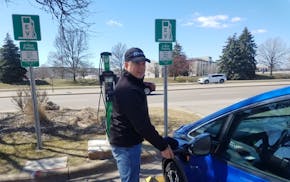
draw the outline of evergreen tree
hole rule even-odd
[[[1,47],[0,66],[0,81],[11,84],[14,83],[18,83],[22,81],[26,76],[25,75],[27,71],[27,70],[21,67],[21,63],[20,59],[19,48],[14,44],[12,39],[10,38],[9,34],[7,34],[5,39],[4,40],[4,44],[2,48]]]
[[[241,64],[241,66],[239,70],[240,79],[254,79],[255,77],[256,63],[257,63],[255,59],[256,53],[256,49],[257,47],[250,32],[249,32],[247,28],[245,28],[239,38],[239,47],[241,56],[240,60]]]
[[[242,33],[239,37],[238,40],[236,35],[235,33],[233,37],[228,38],[227,43],[227,44],[223,49],[222,53],[223,53],[218,63],[219,65],[220,72],[222,72],[226,74],[229,80],[230,79],[235,79],[239,80],[244,79],[254,79],[255,77],[256,63],[255,57],[256,53],[256,45],[251,34],[248,30],[249,29],[245,28]]]
[[[240,58],[240,52],[238,44],[238,41],[236,37],[236,34],[232,35],[234,36],[228,38],[226,46],[223,48],[222,53],[223,53],[218,63],[219,67],[219,71],[226,74],[228,79],[236,79],[238,70],[240,65],[238,61]]]

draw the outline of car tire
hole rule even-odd
[[[150,87],[149,89],[148,87],[144,89],[144,91],[146,95],[150,95],[151,92]]]
[[[165,167],[164,174],[163,173],[164,177],[164,178],[166,182],[185,182],[187,181],[185,177],[178,167],[174,161],[171,161],[167,163]]]
[[[205,80],[204,82],[205,84],[209,84],[209,80]]]
[[[218,82],[220,83],[224,83],[224,79],[222,79]]]

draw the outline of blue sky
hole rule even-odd
[[[211,56],[213,60],[217,60],[221,54],[223,46],[225,46],[227,38],[235,34],[240,35],[246,26],[253,35],[256,44],[259,45],[268,39],[280,37],[289,47],[290,43],[290,25],[289,21],[290,13],[290,0],[134,0],[94,0],[90,6],[87,21],[93,24],[90,29],[88,45],[89,47],[88,53],[91,55],[89,60],[95,67],[99,67],[100,53],[106,51],[111,51],[113,46],[119,43],[125,44],[127,48],[134,47],[140,47],[148,58],[158,62],[158,44],[155,40],[155,19],[176,19],[176,40],[182,47],[188,58]],[[0,31],[1,47],[7,32],[13,37],[12,14],[21,14],[40,15],[41,36],[42,40],[38,42],[38,48],[40,60],[40,65],[47,63],[48,54],[55,51],[54,42],[57,32],[57,24],[51,15],[39,9],[33,0],[24,0],[22,1],[15,0],[7,4],[1,1],[0,6],[0,12],[1,22]],[[15,44],[19,46],[19,41],[14,41]]]

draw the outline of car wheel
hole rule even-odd
[[[220,83],[224,83],[224,79],[222,79],[218,82]]]
[[[145,88],[144,91],[146,95],[149,95],[151,92],[149,88]]]
[[[205,80],[204,83],[207,84],[209,83],[209,80]]]
[[[166,182],[185,182],[187,181],[180,170],[177,166],[173,161],[169,161],[171,162],[167,163],[166,168],[165,166],[164,177]]]

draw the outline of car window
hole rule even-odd
[[[226,125],[228,118],[228,116],[223,116],[225,117],[221,117],[206,124],[197,129],[194,129],[191,133],[190,131],[189,136],[194,137],[200,134],[205,133],[209,133],[211,137],[212,142],[212,146],[211,150],[214,152],[219,143],[219,135],[221,134],[223,126]]]
[[[289,134],[290,130],[290,100],[275,102],[260,106],[240,112],[235,116],[233,130],[234,130],[227,149],[225,153],[225,157],[227,160],[239,165],[274,176],[276,176],[290,180],[290,138]]]
[[[193,129],[195,130],[191,132],[188,134],[192,137],[194,137],[200,134],[205,133],[205,132],[210,134],[212,138],[213,136],[215,139],[218,135],[223,124],[227,119],[227,117],[222,117],[218,119],[210,122],[197,129]]]

